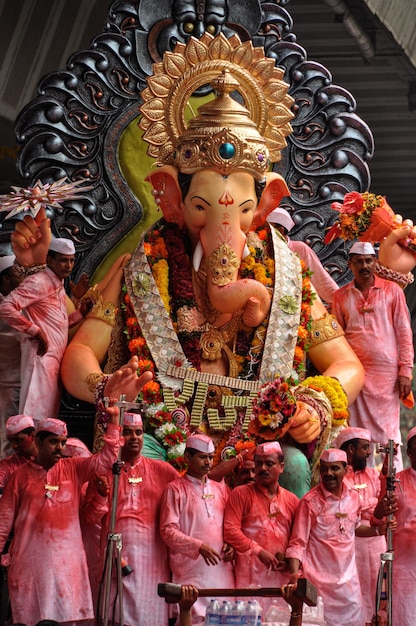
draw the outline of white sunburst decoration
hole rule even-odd
[[[82,185],[89,180],[85,179],[80,179],[70,183],[66,177],[52,183],[43,183],[39,179],[34,185],[27,188],[12,186],[12,191],[8,194],[4,194],[0,195],[0,212],[9,211],[5,219],[11,218],[21,213],[30,214],[34,219],[41,209],[50,206],[62,208],[62,202],[77,198],[81,194],[92,189],[93,185]]]

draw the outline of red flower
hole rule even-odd
[[[362,196],[359,192],[349,192],[344,197],[343,204],[336,202],[332,203],[331,206],[332,209],[344,214],[358,214],[363,211],[364,205],[364,200]]]
[[[172,284],[172,297],[176,296],[175,297],[179,299],[193,300],[194,296],[191,274],[190,269],[188,263],[185,265],[179,265],[176,267],[175,274],[174,284]],[[174,291],[177,293],[173,293]]]
[[[329,229],[324,238],[324,242],[327,246],[328,245],[334,241],[334,240],[339,238],[340,237],[341,229],[339,222],[337,222]],[[336,208],[333,206],[332,204],[332,208]],[[334,209],[337,210],[339,209]]]
[[[164,440],[166,445],[169,446],[173,446],[184,442],[185,438],[183,434],[179,431],[178,431],[174,433],[167,433],[165,436]]]

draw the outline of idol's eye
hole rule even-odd
[[[213,25],[208,25],[206,28],[206,30],[209,34],[214,35],[215,35],[216,29],[217,28]]]
[[[192,33],[195,29],[195,27],[193,23],[192,22],[188,22],[184,24],[183,29],[184,27],[184,32],[188,33],[188,34]]]

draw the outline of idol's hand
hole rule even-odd
[[[412,270],[416,264],[416,252],[411,250],[408,245],[412,245],[412,241],[416,242],[416,228],[411,220],[404,220],[401,226],[395,229],[385,238],[380,243],[380,247],[378,259],[381,264],[391,269],[405,274]]]
[[[147,371],[145,372],[139,377],[137,373],[138,365],[138,359],[136,355],[130,359],[128,363],[123,366],[112,375],[107,382],[104,389],[104,397],[119,397],[124,394],[128,402],[133,402],[144,386],[144,385],[152,380],[153,376],[151,372]]]
[[[19,264],[27,267],[46,263],[46,258],[52,236],[50,226],[50,220],[46,216],[45,208],[41,208],[34,219],[32,215],[27,215],[16,223],[15,230],[11,235],[12,248],[17,260]]]

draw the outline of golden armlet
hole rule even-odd
[[[99,298],[94,305],[87,315],[85,319],[100,319],[114,328],[116,320],[116,315],[117,307],[111,302],[104,302]]]
[[[315,346],[321,343],[344,335],[344,331],[333,314],[326,313],[323,317],[313,320],[309,338],[309,347]]]

